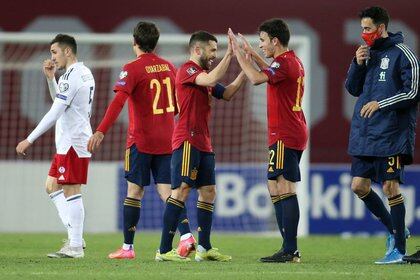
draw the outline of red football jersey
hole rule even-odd
[[[286,147],[298,150],[305,150],[308,138],[308,132],[305,117],[301,107],[304,90],[304,69],[302,63],[293,51],[287,51],[274,59],[269,68],[264,69],[263,72],[268,76],[267,89],[267,105],[268,127],[268,144],[271,145],[279,140],[283,141]]]
[[[184,141],[188,141],[196,148],[201,151],[208,152],[213,152],[208,125],[210,117],[213,87],[207,87],[199,86],[194,83],[197,76],[204,71],[199,65],[192,61],[188,61],[179,68],[176,77],[176,95],[179,108],[179,119],[176,124],[173,136],[172,143],[173,150],[174,150],[180,147]]]
[[[175,80],[176,70],[174,66],[169,62],[152,53],[141,54],[136,60],[125,65],[114,88],[114,92],[121,91],[128,94],[129,127],[127,133],[127,148],[135,143],[137,148],[140,152],[152,154],[172,154],[171,139],[174,127],[175,99]]]

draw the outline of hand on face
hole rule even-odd
[[[43,71],[45,75],[48,79],[53,79],[55,74],[56,68],[55,63],[50,59],[45,59],[43,63]]]
[[[363,45],[359,47],[356,52],[356,61],[358,65],[362,65],[365,61],[365,60],[369,58],[369,49],[367,45]]]

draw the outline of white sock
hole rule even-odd
[[[59,216],[63,224],[66,229],[68,228],[68,206],[66,198],[64,196],[63,190],[59,190],[55,192],[54,192],[48,195],[56,207]]]
[[[207,251],[203,246],[199,245],[197,247],[197,251],[200,252],[207,252]]]
[[[84,214],[85,216],[83,202],[81,194],[77,194],[69,197],[67,197],[68,210],[69,214],[69,225],[68,230],[70,242],[70,247],[82,247],[83,241],[83,230]]]
[[[123,243],[123,247],[122,245],[123,250],[127,250],[134,249],[134,245],[132,244],[127,244]]]
[[[191,237],[193,235],[191,233],[187,233],[183,235],[180,237],[181,242],[182,241],[185,240]]]

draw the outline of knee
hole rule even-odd
[[[202,190],[200,190],[199,195],[199,200],[204,201],[202,202],[212,203],[215,201],[216,195],[216,187],[209,187],[211,188],[206,188]]]
[[[385,195],[389,198],[393,197],[399,194],[400,193],[398,181],[394,180],[384,181],[382,188],[383,186],[383,191]]]
[[[170,185],[166,186],[167,185],[159,185],[158,184],[157,189],[159,196],[163,202],[166,202],[167,200],[171,195],[171,189]]]
[[[269,196],[278,196],[279,194],[279,192],[277,188],[277,182],[274,180],[268,180],[267,185],[269,194],[271,195]]]
[[[172,190],[171,195],[171,197],[177,200],[179,200],[185,202],[187,199],[191,188],[186,184],[184,183],[182,183],[180,187],[176,189]]]
[[[137,185],[131,184],[128,185],[127,193],[127,197],[128,197],[140,200],[143,198],[144,194],[144,187],[141,187]]]
[[[358,183],[359,182],[352,182],[351,188],[354,193],[359,196],[361,196],[365,194],[369,191],[370,186]]]

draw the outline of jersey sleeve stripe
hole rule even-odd
[[[400,102],[404,100],[412,99],[416,97],[418,90],[419,69],[418,62],[415,57],[411,50],[406,47],[405,45],[401,44],[397,44],[396,46],[402,51],[409,61],[411,66],[411,90],[407,93],[401,93],[386,99],[380,101],[379,103],[379,107],[381,108]]]

